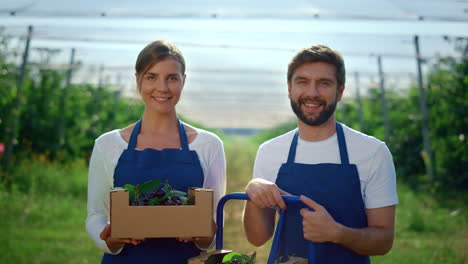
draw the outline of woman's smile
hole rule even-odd
[[[153,100],[154,101],[158,103],[165,103],[169,101],[172,97],[155,96],[154,96],[151,96],[151,97]]]

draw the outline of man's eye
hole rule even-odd
[[[325,81],[321,82],[321,85],[324,86],[330,86],[331,84],[331,83],[327,81]]]
[[[179,79],[175,76],[171,76],[170,75],[169,80],[174,81],[178,80]]]
[[[149,75],[145,78],[148,80],[155,80],[155,76],[151,75]]]

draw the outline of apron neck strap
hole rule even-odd
[[[290,148],[288,156],[288,160],[287,163],[294,163],[295,160],[296,148],[298,140],[298,134],[299,130],[296,130],[296,131],[293,138]]]
[[[344,164],[348,165],[349,163],[347,148],[346,139],[345,140],[343,129],[341,123],[337,122],[336,121],[336,126],[337,136],[339,148],[340,153],[341,163]]]
[[[189,150],[188,144],[188,140],[186,134],[186,132],[184,126],[180,120],[178,120],[179,126],[179,130],[180,140],[181,146],[183,150]]]
[[[142,119],[138,120],[133,129],[128,146],[128,149],[134,149],[136,148],[137,138],[140,131],[141,125],[141,120]]]
[[[341,163],[344,164],[348,165],[349,163],[347,148],[346,142],[342,126],[339,122],[336,122],[336,130],[339,148],[340,153]],[[296,150],[299,134],[298,135],[299,130],[296,130],[292,142],[290,146],[287,163],[294,163],[295,159]]]
[[[141,118],[135,125],[135,126],[132,132],[128,146],[128,149],[134,149],[136,148],[137,138],[141,128]],[[184,126],[180,120],[178,120],[179,127],[180,143],[183,150],[189,150],[188,146],[188,142]]]

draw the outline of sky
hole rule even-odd
[[[27,25],[33,25],[31,62],[44,62],[46,58],[43,48],[59,50],[48,59],[50,64],[59,67],[68,63],[71,48],[76,48],[76,60],[80,62],[80,68],[74,73],[73,82],[106,82],[114,89],[122,90],[124,95],[133,97],[135,88],[133,67],[138,52],[148,43],[157,39],[166,39],[177,45],[184,55],[187,63],[187,80],[183,95],[178,107],[178,112],[190,119],[211,127],[260,129],[270,127],[294,118],[287,99],[286,71],[289,60],[299,49],[315,44],[324,44],[339,51],[344,57],[347,70],[347,83],[344,100],[353,100],[358,86],[363,95],[378,84],[377,56],[381,55],[387,89],[403,92],[408,85],[416,80],[416,69],[414,36],[419,35],[422,56],[429,62],[435,61],[438,56],[454,55],[453,46],[443,38],[468,37],[468,0],[423,0],[404,1],[400,0],[256,1],[129,1],[125,0],[75,1],[42,1],[0,0],[0,27],[5,35],[11,36],[11,46],[23,50]],[[359,84],[353,77],[359,73]],[[429,68],[428,64],[423,67],[425,73]]]

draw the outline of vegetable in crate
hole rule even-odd
[[[143,206],[166,205],[193,205],[194,203],[193,198],[188,196],[186,192],[176,190],[172,188],[168,182],[162,184],[160,180],[153,180],[143,184],[139,184],[135,185],[129,184],[124,185],[123,188],[129,191],[129,200],[131,206]]]
[[[225,255],[222,261],[222,264],[254,264],[255,262],[255,255],[251,256],[250,256],[243,254],[234,252],[228,253],[230,254]]]

